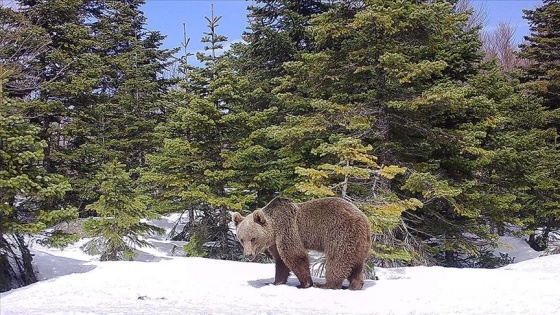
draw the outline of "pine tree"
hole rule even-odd
[[[28,122],[19,113],[11,111],[15,101],[3,97],[0,109],[0,119],[1,127],[0,148],[1,178],[0,182],[2,218],[2,231],[6,233],[42,233],[45,228],[59,222],[76,218],[75,208],[59,209],[47,209],[43,207],[44,202],[53,199],[61,198],[70,187],[67,181],[61,176],[47,173],[41,163],[44,157],[43,150],[46,143],[38,138],[38,129]]]
[[[344,152],[369,147],[368,160],[399,173],[406,166],[406,177],[390,175],[393,180],[380,175],[380,169],[371,164],[367,167],[370,177],[355,181],[350,198],[364,202],[362,209],[375,209],[374,213],[383,213],[395,230],[387,232],[394,238],[407,239],[414,234],[417,238],[410,247],[423,254],[419,258],[414,255],[404,258],[418,262],[431,260],[421,241],[432,240],[441,263],[447,265],[460,265],[459,254],[475,256],[480,254],[480,244],[492,243],[496,236],[488,232],[488,225],[519,222],[516,217],[521,205],[519,193],[524,187],[504,165],[508,154],[534,154],[538,147],[527,148],[519,144],[510,152],[508,139],[498,137],[504,121],[513,122],[510,135],[520,136],[529,126],[513,118],[514,109],[528,105],[530,101],[515,95],[515,83],[501,76],[491,64],[481,63],[478,29],[465,27],[468,20],[468,13],[457,13],[451,4],[442,2],[371,1],[357,5],[341,2],[336,4],[328,11],[313,17],[307,29],[314,46],[313,51],[302,51],[291,61],[283,63],[284,77],[274,79],[273,102],[284,114],[261,132],[276,147],[278,160],[289,161],[286,169],[296,169],[312,181],[299,186],[309,192],[332,194],[330,186],[344,182]],[[284,189],[284,193],[295,193],[298,186],[292,179]],[[396,246],[389,238],[381,237],[391,246]],[[541,141],[545,135],[531,132]],[[382,226],[383,216],[379,216],[377,226]],[[321,186],[316,183],[336,180]],[[539,106],[532,106],[537,114]]]
[[[560,74],[558,70],[557,63],[560,58],[560,2],[556,0],[544,0],[542,6],[532,10],[524,10],[524,18],[529,21],[531,34],[530,36],[525,36],[526,43],[522,44],[520,57],[529,60],[529,65],[524,69],[523,78],[526,87],[532,91],[537,95],[543,98],[545,106],[551,110],[558,110],[559,106],[560,92]]]
[[[40,89],[28,93],[33,100],[23,111],[41,128],[40,136],[49,144],[45,148],[45,167],[49,173],[63,174],[70,178],[73,190],[66,193],[64,204],[77,206],[82,216],[95,214],[96,209],[103,209],[96,186],[96,175],[101,172],[102,165],[116,158],[120,158],[129,170],[143,165],[145,154],[154,150],[156,143],[154,127],[166,118],[167,110],[159,100],[169,87],[170,82],[161,76],[172,51],[159,49],[163,37],[160,33],[145,30],[146,19],[140,10],[143,1],[54,1],[21,1],[24,14],[33,24],[49,35],[49,44],[45,52],[28,62],[37,68],[45,84]],[[95,207],[86,207],[95,202]],[[126,227],[132,229],[137,226]]]
[[[3,60],[0,64],[0,69],[2,84],[2,95],[6,94],[9,97],[22,97],[26,96],[30,93],[39,89],[40,84],[44,83],[38,69],[30,62],[45,52],[50,40],[47,35],[41,28],[34,25],[28,20],[22,12],[15,11],[9,8],[0,7],[0,60]]]
[[[14,11],[9,8],[0,8],[0,15],[2,19],[0,26],[0,40],[3,44],[0,48],[0,58],[2,62],[0,66],[0,107],[6,130],[3,136],[7,137],[5,143],[12,141],[21,141],[21,152],[11,152],[6,151],[5,161],[16,159],[3,168],[6,176],[11,175],[18,177],[20,172],[36,173],[37,177],[30,180],[38,191],[45,187],[52,186],[60,192],[50,192],[49,196],[34,197],[32,201],[20,201],[21,209],[30,208],[44,210],[65,208],[68,210],[51,212],[64,214],[54,214],[51,218],[47,215],[39,220],[38,227],[45,224],[49,227],[60,220],[67,220],[75,215],[73,207],[63,207],[62,197],[71,189],[66,180],[58,174],[53,174],[48,170],[47,155],[48,139],[45,139],[41,127],[36,125],[37,116],[31,115],[29,110],[37,104],[33,99],[29,100],[30,94],[40,90],[45,85],[49,83],[44,80],[40,67],[35,63],[35,59],[47,52],[50,40],[42,28],[34,25],[32,20],[27,16],[25,11]],[[49,244],[61,246],[69,241],[63,234],[57,232],[45,241]],[[5,198],[12,198],[11,193],[6,193]],[[40,148],[44,151],[40,153],[33,150]],[[36,222],[32,219],[29,223],[33,226]],[[13,185],[13,189],[17,190],[17,185]],[[5,205],[13,205],[10,201]],[[17,170],[10,170],[14,166]],[[27,198],[24,193],[22,198]],[[12,153],[20,157],[14,157]],[[16,215],[19,220],[23,219]],[[14,136],[13,140],[10,135]]]
[[[39,89],[28,93],[34,100],[26,110],[26,115],[33,118],[33,122],[41,127],[41,136],[48,144],[45,150],[45,166],[49,172],[63,174],[69,177],[74,190],[66,196],[66,203],[78,206],[83,216],[86,205],[96,200],[98,196],[92,188],[92,182],[101,165],[116,157],[124,161],[130,170],[144,164],[144,155],[155,147],[156,141],[153,130],[159,121],[163,121],[167,110],[160,100],[171,84],[162,75],[172,51],[159,49],[163,36],[159,33],[145,30],[146,20],[140,9],[144,1],[33,1],[21,0],[24,16],[49,35],[49,45],[44,53],[29,61],[41,75],[41,81],[46,83]]]
[[[46,232],[45,228],[60,222],[74,219],[77,215],[76,209],[59,207],[59,202],[64,193],[70,189],[68,182],[58,175],[49,174],[44,167],[46,141],[40,137],[39,128],[30,122],[25,109],[30,107],[30,102],[25,102],[19,99],[39,89],[44,82],[38,68],[30,62],[44,53],[49,41],[42,29],[33,25],[22,12],[0,7],[0,201],[0,291],[5,291],[18,286],[26,285],[37,280],[31,263],[32,259],[25,236],[29,234],[38,234],[45,235],[40,240],[47,245],[63,246],[77,239],[75,235],[69,235],[58,231]]]
[[[154,129],[157,124],[165,119],[168,110],[160,100],[172,83],[161,76],[173,51],[159,49],[163,37],[160,33],[145,30],[146,20],[140,9],[144,1],[102,1],[93,3],[90,9],[91,19],[88,27],[91,31],[88,47],[88,54],[97,60],[89,70],[94,72],[90,77],[96,82],[86,93],[75,95],[76,98],[64,128],[66,142],[59,150],[61,164],[65,165],[64,171],[73,177],[74,193],[70,196],[71,202],[80,205],[82,212],[86,205],[96,200],[98,196],[92,188],[93,178],[103,164],[116,158],[124,162],[128,169],[134,169],[143,165],[145,155],[155,149],[157,141]]]
[[[249,83],[252,88],[245,93],[246,100],[243,108],[250,118],[250,128],[252,132],[232,156],[231,162],[233,167],[242,170],[244,185],[256,193],[256,206],[263,206],[275,195],[293,184],[295,177],[292,158],[279,156],[278,143],[269,140],[264,131],[267,127],[276,124],[284,119],[286,111],[274,97],[275,81],[285,74],[284,62],[294,60],[299,51],[311,51],[314,46],[311,37],[304,31],[312,15],[324,12],[331,6],[327,2],[314,0],[298,1],[287,0],[277,1],[264,0],[249,8],[249,30],[243,36],[245,43],[232,45],[232,52],[235,57],[234,67]]]
[[[241,67],[265,80],[280,75],[284,72],[282,63],[293,60],[298,51],[309,51],[313,49],[314,45],[311,38],[305,29],[312,15],[319,14],[328,10],[330,5],[324,1],[312,0],[297,1],[293,0],[258,0],[255,5],[249,6],[249,31],[244,34],[244,39],[249,45],[238,46],[238,52],[242,54],[243,63]]]
[[[31,234],[44,234],[46,228],[60,222],[74,220],[77,216],[76,208],[49,208],[71,188],[68,182],[61,176],[50,174],[43,167],[44,152],[45,142],[38,137],[39,129],[28,122],[20,113],[14,111],[16,101],[8,99],[0,94],[0,228],[2,232],[0,236],[0,264],[2,271],[0,275],[0,291],[10,290],[15,282],[24,285],[37,281],[31,266],[31,256],[27,247],[27,243],[23,241],[23,236]],[[43,240],[46,244],[62,247],[76,239],[75,235],[70,235],[59,232],[47,234],[48,238]]]
[[[21,12],[31,24],[48,36],[48,40],[42,52],[26,62],[28,66],[35,70],[37,76],[42,84],[26,91],[26,96],[33,100],[25,110],[26,116],[31,117],[33,123],[41,128],[40,136],[46,142],[44,163],[47,170],[51,173],[64,173],[64,164],[57,156],[60,144],[68,142],[62,127],[70,120],[73,112],[80,102],[84,102],[99,77],[91,66],[99,62],[90,52],[91,39],[90,32],[86,23],[87,19],[92,17],[88,10],[92,1],[63,1],[59,0],[47,1],[21,0],[17,2],[21,5]]]
[[[145,154],[153,150],[156,140],[153,133],[155,126],[165,118],[166,108],[158,101],[170,87],[172,82],[162,77],[173,51],[160,49],[164,36],[158,32],[145,30],[146,20],[140,8],[146,2],[141,0],[105,2],[96,22],[92,26],[96,42],[95,53],[102,58],[101,72],[103,78],[100,83],[101,94],[98,100],[100,110],[95,113],[102,123],[99,127],[101,131],[96,145],[103,147],[99,159],[105,161],[116,155],[124,161],[128,168],[134,168],[142,165]]]
[[[546,112],[546,116],[532,114],[530,121],[537,121],[540,125],[540,132],[548,135],[540,150],[530,157],[539,163],[531,168],[523,178],[526,179],[527,191],[522,216],[530,235],[529,244],[538,251],[548,248],[550,232],[560,230],[560,194],[557,188],[560,184],[560,153],[558,144],[560,125],[560,72],[558,68],[560,57],[560,2],[556,0],[544,0],[542,6],[532,10],[524,10],[525,18],[529,22],[531,34],[525,37],[526,42],[521,47],[520,57],[528,60],[528,65],[522,68],[521,80],[526,91],[542,99],[542,103]],[[542,233],[536,234],[538,228]]]
[[[180,236],[189,239],[190,243],[188,253],[223,258],[236,258],[238,246],[231,246],[232,235],[228,225],[230,221],[228,210],[242,210],[253,197],[246,193],[235,176],[241,174],[232,168],[229,155],[246,134],[247,115],[240,109],[244,101],[241,91],[247,89],[247,82],[243,80],[232,70],[230,54],[218,55],[227,38],[217,33],[218,24],[221,18],[212,15],[208,19],[208,30],[202,40],[205,45],[205,53],[198,53],[197,58],[203,66],[191,66],[185,63],[181,66],[186,77],[179,82],[179,90],[170,94],[169,99],[175,109],[168,121],[159,127],[164,143],[160,151],[147,156],[148,167],[142,176],[142,181],[152,195],[155,207],[163,212],[189,210],[189,224]],[[219,245],[206,251],[201,247],[205,240]]]
[[[93,13],[96,9],[93,1],[25,1],[19,1],[22,13],[30,23],[47,35],[48,41],[42,52],[26,62],[34,69],[42,85],[27,92],[26,96],[34,101],[28,103],[24,110],[27,117],[32,117],[31,122],[41,128],[40,136],[46,143],[44,165],[49,173],[66,175],[70,180],[74,190],[67,193],[64,199],[64,204],[78,207],[82,213],[85,206],[94,196],[77,197],[84,182],[93,177],[87,175],[91,170],[91,161],[78,160],[76,147],[80,146],[89,140],[91,135],[85,129],[88,124],[80,124],[80,117],[87,116],[92,119],[86,109],[95,107],[95,91],[101,75],[97,68],[92,66],[100,64],[100,58],[91,51],[94,45],[92,32],[88,22],[94,18]]]
[[[100,255],[100,261],[131,260],[138,255],[132,250],[136,247],[147,247],[152,246],[144,239],[149,235],[161,233],[162,229],[143,222],[141,220],[158,218],[158,214],[149,209],[146,203],[145,198],[137,194],[134,188],[134,182],[131,178],[130,174],[125,171],[125,165],[114,160],[104,165],[97,177],[100,194],[99,200],[86,207],[98,214],[99,218],[90,218],[83,223],[84,230],[93,238],[83,246],[85,252],[92,255]]]

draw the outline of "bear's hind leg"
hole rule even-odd
[[[328,289],[342,289],[342,284],[344,280],[350,273],[351,269],[343,266],[345,265],[338,262],[327,259],[325,265],[326,271],[325,273],[326,277],[326,283],[322,284],[316,284],[315,286],[319,288]]]
[[[364,264],[362,263],[358,263],[352,270],[348,279],[350,283],[348,289],[353,290],[361,290],[364,284],[363,273],[363,268]]]

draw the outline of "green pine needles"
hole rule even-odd
[[[184,229],[169,237],[189,242],[185,249],[187,255],[239,260],[239,246],[229,226],[231,211],[250,212],[280,194],[299,201],[334,195],[352,201],[371,219],[374,235],[373,261],[379,265],[438,264],[448,266],[468,266],[477,258],[482,266],[493,263],[484,256],[500,235],[520,230],[530,235],[530,244],[539,251],[549,248],[549,238],[560,229],[560,183],[558,73],[559,1],[545,0],[539,9],[524,11],[532,29],[518,56],[527,62],[519,71],[509,72],[483,57],[480,27],[468,25],[471,12],[458,9],[453,1],[366,0],[362,1],[258,0],[249,9],[249,25],[241,40],[226,50],[228,38],[220,34],[219,24],[229,17],[210,15],[201,40],[205,49],[196,54],[196,62],[189,63],[187,50],[182,58],[172,58],[177,50],[160,49],[164,35],[146,29],[146,18],[140,9],[146,1],[16,1],[22,10],[0,7],[0,39],[7,44],[0,47],[0,96],[0,229],[12,233],[38,233],[58,222],[87,216],[83,227],[92,238],[83,249],[106,260],[134,259],[136,247],[147,246],[146,237],[159,231],[144,220],[171,213],[185,213],[189,220]],[[73,237],[53,231],[49,243],[61,247]],[[175,72],[166,72],[175,61]]]
[[[38,138],[38,129],[29,123],[15,110],[17,103],[1,96],[2,102],[0,106],[0,230],[6,234],[43,234],[46,228],[63,221],[71,221],[77,218],[77,210],[71,206],[66,208],[57,206],[56,201],[61,199],[71,188],[67,181],[64,177],[54,174],[48,174],[43,166],[45,142]],[[76,240],[75,236],[62,233],[53,233],[50,238],[44,239],[47,244],[62,247]]]
[[[137,256],[133,249],[137,247],[147,247],[152,246],[144,239],[149,235],[163,233],[162,229],[144,222],[142,220],[159,217],[147,207],[144,197],[137,194],[134,189],[134,182],[125,170],[125,165],[114,160],[104,165],[97,176],[100,195],[99,200],[88,206],[88,210],[94,211],[99,217],[91,217],[83,223],[83,228],[93,239],[87,242],[83,248],[86,253],[93,255],[100,255],[101,261],[131,260]]]

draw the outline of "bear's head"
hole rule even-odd
[[[235,225],[238,240],[240,241],[243,247],[243,253],[248,259],[252,261],[261,253],[274,244],[274,235],[270,221],[266,218],[265,213],[261,210],[257,210],[252,213],[244,217],[238,213],[233,214],[232,219]]]

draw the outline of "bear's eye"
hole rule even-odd
[[[252,238],[251,241],[251,243],[254,243],[256,239],[254,238]]]

